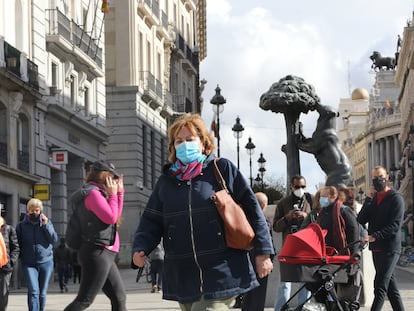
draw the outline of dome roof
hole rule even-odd
[[[351,99],[354,100],[368,100],[369,98],[369,94],[367,90],[363,88],[357,88],[352,92]]]

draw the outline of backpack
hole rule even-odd
[[[66,245],[73,250],[78,250],[84,242],[93,244],[110,246],[114,244],[117,230],[117,224],[107,224],[101,221],[93,212],[86,209],[84,202],[84,198],[88,195],[91,190],[97,190],[101,191],[97,186],[89,184],[85,184],[82,188],[74,193],[71,198],[72,208],[73,212],[69,220],[66,231]]]
[[[82,243],[82,237],[81,222],[78,210],[79,210],[80,206],[72,206],[73,211],[68,223],[65,235],[66,245],[67,243],[68,247],[74,250],[78,250],[80,247]]]
[[[70,199],[72,207],[72,214],[67,225],[66,233],[65,234],[65,238],[67,246],[73,250],[79,250],[80,247],[83,241],[82,234],[82,228],[80,212],[80,208],[82,208],[84,198],[87,196],[90,191],[94,189],[99,189],[95,186],[91,186],[85,189],[83,188],[75,192]]]
[[[0,268],[6,265],[7,265],[8,261],[8,257],[7,250],[4,240],[3,236],[0,231]]]

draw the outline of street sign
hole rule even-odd
[[[34,193],[33,197],[43,201],[47,201],[50,200],[50,184],[34,184],[33,189],[33,193]]]

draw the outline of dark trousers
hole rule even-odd
[[[126,311],[126,297],[125,288],[117,266],[116,267],[115,261],[116,253],[99,246],[92,245],[84,243],[79,250],[79,261],[82,271],[82,276],[77,296],[64,310],[67,311],[81,311],[86,309],[91,305],[102,288],[104,294],[111,300],[112,311]]]
[[[67,284],[68,282],[68,264],[64,263],[59,263],[57,264],[57,268],[59,283],[60,288],[62,291]]]
[[[10,280],[12,275],[12,271],[7,273],[2,271],[0,271],[0,311],[4,311],[7,309],[9,292]]]
[[[81,268],[79,264],[74,264],[72,270],[73,283],[76,283],[77,280],[79,284],[80,283],[81,277]]]
[[[260,286],[250,291],[243,295],[242,302],[242,311],[263,311],[265,306],[266,293],[267,289],[268,277],[266,276],[267,277],[260,279],[259,277],[258,279]]]
[[[382,309],[386,295],[394,311],[404,311],[404,307],[402,301],[394,274],[395,267],[399,257],[399,253],[377,252],[373,252],[373,262],[375,267],[376,273],[374,281],[374,299],[373,303],[371,307],[371,311],[379,311]]]
[[[151,260],[150,272],[152,285],[152,286],[157,285],[158,289],[162,289],[162,278],[163,264],[163,260],[158,259],[155,259]]]

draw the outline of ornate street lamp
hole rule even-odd
[[[226,102],[225,98],[220,94],[221,90],[218,84],[215,90],[216,93],[213,97],[210,102],[213,106],[213,112],[215,113],[217,122],[216,123],[217,127],[217,131],[215,133],[217,140],[217,156],[220,157],[220,121],[219,116],[221,112],[222,112],[224,108],[223,106]]]
[[[261,190],[263,193],[264,189],[264,174],[266,170],[265,167],[266,159],[263,157],[263,153],[260,153],[260,156],[258,160],[259,166],[259,170],[261,177]]]
[[[253,184],[252,169],[252,161],[251,157],[254,152],[255,146],[253,142],[251,137],[249,137],[248,140],[248,142],[245,147],[249,156],[250,175],[250,184],[251,188],[253,188]]]
[[[240,169],[239,152],[239,140],[242,136],[244,129],[244,128],[240,122],[240,118],[238,116],[236,119],[236,123],[233,125],[232,130],[234,133],[234,137],[236,138],[237,142],[237,168]]]

